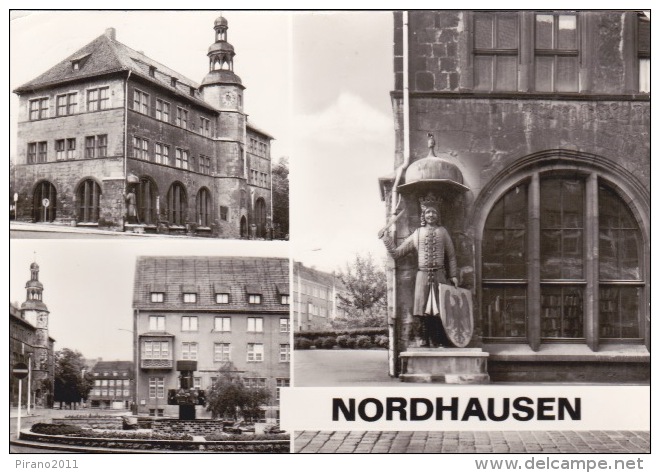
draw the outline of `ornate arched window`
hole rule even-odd
[[[79,184],[76,194],[77,208],[77,221],[85,223],[97,223],[100,215],[100,205],[101,189],[98,183],[92,179],[86,179]]]
[[[206,227],[210,226],[212,222],[211,213],[212,212],[211,197],[209,190],[206,188],[201,188],[197,195],[197,221],[198,225]]]
[[[564,171],[555,169],[534,173],[509,184],[490,207],[484,222],[481,240],[481,319],[482,335],[485,342],[527,342],[535,350],[543,343],[564,342],[583,342],[596,350],[600,342],[623,341],[644,341],[646,334],[644,294],[646,284],[644,240],[639,221],[627,203],[634,201],[623,194],[621,188],[596,172],[575,168]]]
[[[170,224],[177,225],[184,225],[186,220],[187,202],[187,198],[185,188],[180,182],[176,182],[171,185],[167,196],[168,210],[168,220]]]

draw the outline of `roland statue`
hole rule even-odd
[[[385,229],[381,230],[378,235],[383,241],[389,253],[394,259],[398,259],[407,254],[416,252],[418,264],[414,293],[413,316],[413,336],[421,347],[434,347],[440,345],[448,346],[450,343],[441,322],[438,294],[439,284],[446,284],[450,282],[458,288],[456,256],[454,246],[445,227],[440,225],[440,208],[442,201],[431,192],[419,199],[421,210],[421,225],[397,247],[394,241],[386,234]]]

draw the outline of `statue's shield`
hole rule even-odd
[[[468,345],[473,334],[473,320],[472,297],[470,290],[455,287],[450,285],[439,284],[439,301],[440,317],[446,333],[450,341],[457,347],[462,348]]]

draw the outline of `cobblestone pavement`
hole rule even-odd
[[[363,431],[341,432],[332,432],[304,431],[295,433],[294,448],[296,453],[483,453],[650,453],[650,432],[646,431],[525,431],[503,432],[430,432],[425,431],[395,432],[367,432]]]

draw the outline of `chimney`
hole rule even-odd
[[[110,39],[114,41],[116,40],[116,32],[115,28],[107,28],[105,31],[105,35]]]

